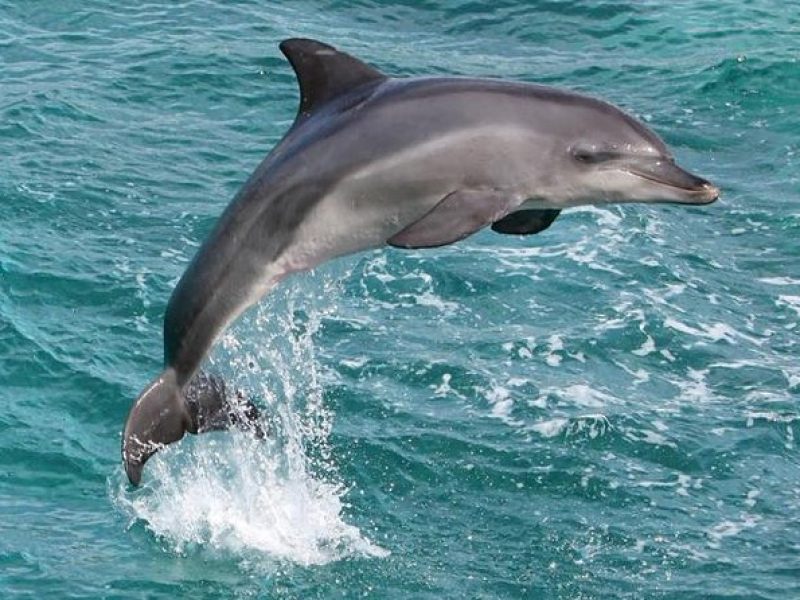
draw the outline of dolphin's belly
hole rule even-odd
[[[286,273],[310,269],[330,259],[383,246],[389,238],[407,224],[419,218],[432,208],[447,192],[440,191],[409,195],[398,194],[397,191],[375,189],[361,190],[340,189],[330,193],[317,204],[299,227],[294,240],[285,250],[277,263],[266,270],[265,276],[269,277],[273,272]]]

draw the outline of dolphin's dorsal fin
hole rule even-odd
[[[281,42],[280,49],[294,68],[300,88],[300,107],[298,113],[298,120],[308,116],[325,103],[344,93],[368,83],[382,81],[387,77],[363,62],[326,44],[310,39],[293,38]]]

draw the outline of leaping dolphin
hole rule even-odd
[[[300,87],[300,106],[293,126],[241,188],[185,271],[169,301],[164,322],[164,370],[136,399],[125,426],[122,453],[128,479],[138,485],[145,461],[159,448],[192,433],[225,425],[226,398],[223,389],[198,370],[211,347],[226,327],[290,273],[310,269],[332,258],[387,245],[403,248],[425,248],[452,244],[487,226],[502,234],[535,234],[549,227],[563,208],[586,204],[621,202],[667,202],[697,205],[715,202],[720,191],[707,181],[679,168],[663,141],[639,121],[609,103],[569,91],[534,84],[470,78],[390,78],[365,63],[324,43],[308,39],[287,39],[279,45],[295,71]]]

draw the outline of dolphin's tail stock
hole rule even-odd
[[[122,454],[127,476],[132,484],[139,485],[145,462],[160,449],[181,439],[187,431],[194,434],[227,429],[233,426],[252,431],[259,440],[266,435],[260,424],[258,409],[239,391],[229,397],[223,381],[218,377],[202,372],[195,376],[182,390],[177,383],[175,372],[168,368],[149,384],[135,402],[128,416],[123,436]]]

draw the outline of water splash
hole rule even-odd
[[[303,565],[323,564],[354,555],[382,557],[389,553],[363,537],[358,528],[345,522],[347,486],[339,480],[329,444],[333,414],[324,406],[313,339],[325,315],[333,309],[331,288],[337,284],[329,279],[318,284],[311,278],[302,278],[246,315],[239,325],[225,335],[211,359],[210,370],[223,373],[227,380],[256,398],[270,434],[267,440],[258,440],[247,432],[229,432],[192,436],[156,455],[147,465],[146,482],[142,489],[129,491],[121,481],[115,495],[115,501],[134,523],[140,521],[173,551],[183,553],[199,547],[251,560],[255,552],[269,561],[286,561]]]

